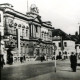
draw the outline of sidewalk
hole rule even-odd
[[[44,63],[54,62],[54,60],[42,61],[44,62],[38,61],[33,61],[35,60],[31,61],[33,60],[29,61],[26,61],[22,63],[20,62],[16,62],[11,65],[7,64],[4,65],[4,67],[15,67],[23,65],[35,64],[39,64]]]
[[[7,64],[3,66],[6,67],[15,67],[23,65],[36,64],[49,63],[50,62],[54,63],[55,61],[55,60],[48,59],[50,60],[41,62],[40,60],[38,61],[32,60],[28,61],[28,60],[22,63],[20,62],[16,62],[11,65]],[[60,60],[58,60],[56,61],[58,65],[58,63],[63,63],[63,64],[67,63],[69,65],[70,65],[70,61],[68,60],[62,60],[64,61]],[[77,63],[80,63],[80,60],[78,60]],[[61,65],[62,65],[62,64],[61,64]]]

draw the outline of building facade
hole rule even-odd
[[[70,56],[72,52],[76,53],[75,44],[75,42],[71,40],[63,40],[63,50],[61,44],[61,40],[57,40],[59,41],[53,41],[53,44],[55,44],[57,48],[56,51],[56,55],[60,55],[67,56],[69,59],[69,55]]]
[[[70,56],[72,52],[76,53],[75,42],[75,41],[71,39],[71,37],[61,30],[60,29],[56,29],[54,30],[53,31],[53,36],[52,34],[53,38],[53,44],[56,45],[56,54],[57,56],[61,55],[63,57],[64,56],[65,58],[65,55],[68,59],[69,57]]]
[[[28,56],[32,57],[44,55],[46,55],[50,56],[52,53],[52,46],[53,48],[52,41],[52,31],[54,28],[52,26],[50,21],[43,22],[41,19],[41,16],[39,14],[38,9],[35,5],[34,8],[32,5],[30,8],[30,12],[28,12],[25,14],[23,14],[19,12],[14,10],[12,5],[7,3],[4,4],[0,4],[0,13],[1,17],[0,15],[1,19],[0,17],[1,22],[0,25],[0,29],[3,29],[1,30],[0,30],[3,37],[4,35],[4,42],[2,38],[3,43],[5,43],[4,46],[7,50],[7,58],[9,54],[8,53],[8,49],[13,55],[14,61],[17,60],[19,60],[20,57],[25,55],[26,59]]]

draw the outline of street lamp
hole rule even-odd
[[[58,46],[54,45],[54,49],[55,57],[55,73],[56,71],[56,53],[57,47]]]
[[[64,48],[63,43],[63,37],[61,37],[61,45],[62,55],[63,57],[63,52]]]

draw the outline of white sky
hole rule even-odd
[[[28,0],[28,6],[30,7],[31,4],[36,4],[36,6],[37,6],[39,10],[39,14],[42,16],[43,21],[51,21],[53,26],[53,27],[62,29],[64,31],[69,34],[69,33],[71,34],[75,34],[75,31],[78,31],[79,27],[78,28],[79,24],[77,23],[80,23],[80,0]],[[0,4],[5,3],[9,3],[13,5],[15,10],[16,10],[25,14],[27,10],[27,0],[0,0]]]

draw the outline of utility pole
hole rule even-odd
[[[57,47],[58,46],[54,45],[54,49],[55,55],[55,73],[56,71],[56,53]]]
[[[61,44],[62,56],[63,54],[64,47],[63,44],[63,37],[61,35]]]

